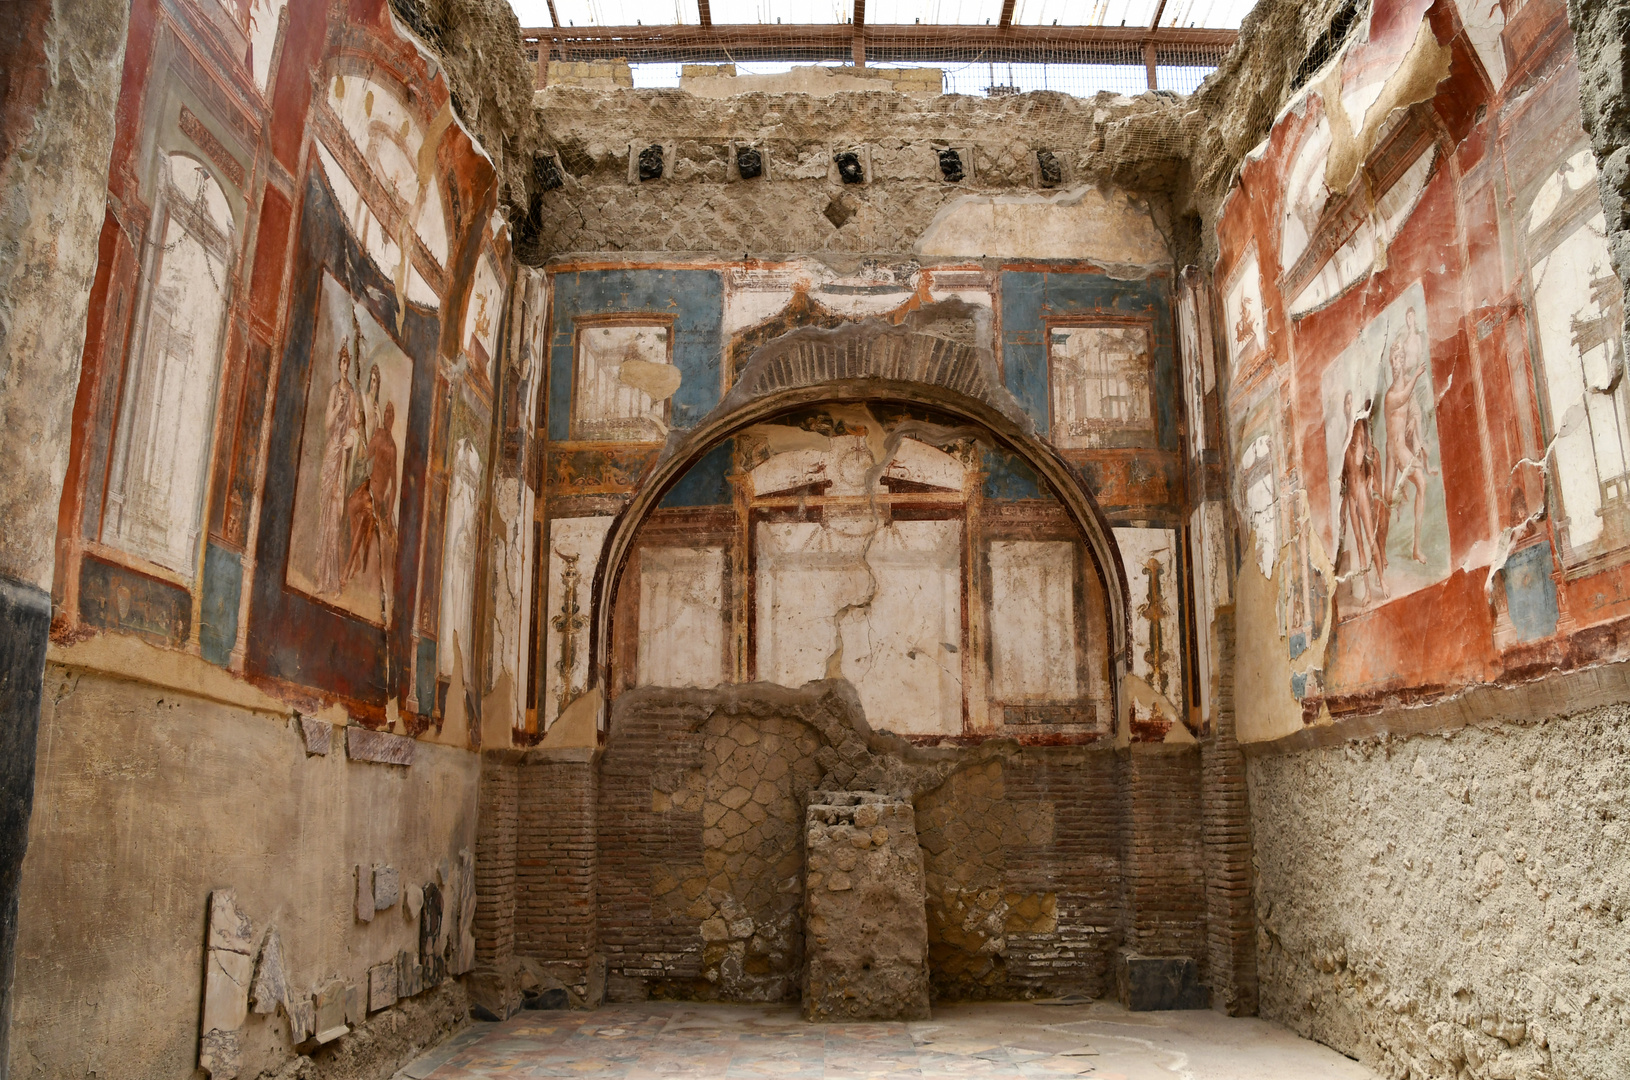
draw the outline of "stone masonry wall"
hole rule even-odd
[[[1514,1077],[1581,1080],[1630,1075],[1630,930],[1630,848],[1625,819],[1630,793],[1630,707],[1620,704],[1527,724],[1502,723],[1410,737],[1385,736],[1334,746],[1252,756],[1249,769],[1256,856],[1262,1015],[1369,1063],[1386,1075],[1471,1080]]]
[[[1091,100],[1044,92],[1003,99],[923,98],[885,91],[851,92],[824,97],[754,93],[713,101],[674,90],[600,91],[554,87],[539,95],[540,109],[570,181],[544,196],[538,248],[555,256],[592,252],[687,252],[715,258],[720,251],[753,253],[866,252],[906,259],[935,215],[960,197],[997,194],[1050,197],[1071,186],[1114,181],[1159,202],[1174,187],[1185,145],[1201,118],[1161,97],[1101,95]],[[653,143],[666,148],[663,178],[630,183],[628,155]],[[757,146],[767,157],[766,176],[744,181],[734,177],[731,142]],[[833,153],[850,147],[862,150],[867,182],[841,185],[833,173]],[[955,146],[966,152],[969,175],[957,184],[942,179],[936,147]],[[1059,189],[1041,188],[1034,159],[1039,148],[1059,154],[1065,173]]]
[[[807,956],[803,972],[803,1011],[807,1020],[926,1020],[930,1013],[927,931],[925,921],[923,863],[910,802],[872,792],[813,792],[807,807],[804,842],[807,865],[805,906]]]
[[[1583,126],[1591,137],[1599,168],[1598,184],[1607,219],[1609,248],[1618,277],[1630,289],[1630,0],[1568,0],[1569,20],[1575,35],[1577,61],[1579,68]]]
[[[950,750],[897,790],[915,791],[917,837],[923,853],[932,991],[939,999],[1011,999],[1079,992],[1108,994],[1115,952],[1132,934],[1143,952],[1189,956],[1203,973],[1207,964],[1206,860],[1202,844],[1198,748],[1156,748],[1136,756],[1112,748],[985,746],[977,751]],[[636,692],[637,703],[618,703],[600,771],[597,860],[600,943],[609,963],[608,994],[616,1000],[661,996],[734,1000],[796,999],[805,945],[797,908],[803,895],[802,820],[804,805],[833,768],[854,768],[864,752],[857,743],[839,741],[793,701],[752,704],[744,689],[741,702],[721,708],[702,692]],[[1148,820],[1135,827],[1129,783],[1137,788],[1135,812]],[[518,932],[517,952],[529,949]]]

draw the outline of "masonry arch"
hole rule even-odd
[[[589,687],[610,687],[617,589],[640,529],[673,486],[711,450],[741,431],[800,409],[831,405],[883,404],[924,407],[988,433],[993,442],[1025,463],[1051,490],[1082,537],[1101,585],[1109,642],[1111,706],[1118,711],[1119,682],[1127,669],[1129,650],[1129,590],[1111,528],[1091,492],[1086,489],[1068,463],[1007,410],[939,382],[870,377],[831,379],[775,388],[744,401],[729,398],[702,423],[671,444],[641,488],[613,522],[594,577],[590,638]]]

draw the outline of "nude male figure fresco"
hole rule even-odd
[[[1383,410],[1386,426],[1386,458],[1384,490],[1388,504],[1402,504],[1405,484],[1414,485],[1411,559],[1422,564],[1426,562],[1421,546],[1421,530],[1425,507],[1426,477],[1434,474],[1423,435],[1424,422],[1421,408],[1415,396],[1415,388],[1426,369],[1421,341],[1414,310],[1406,312],[1406,327],[1393,341],[1388,351],[1391,380],[1383,400]]]

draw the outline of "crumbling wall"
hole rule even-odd
[[[1357,33],[1370,0],[1261,0],[1243,18],[1237,43],[1186,104],[1206,118],[1188,149],[1187,198],[1181,209],[1202,219],[1200,265],[1212,265],[1217,257],[1216,217],[1245,157],[1265,139],[1276,116],[1304,81],[1335,53],[1346,36],[1332,32],[1344,25]]]
[[[96,267],[128,12],[120,0],[90,0],[72,3],[11,3],[0,6],[0,432],[0,588],[0,799],[0,1077],[6,1076],[19,879],[33,799],[35,753],[55,551],[55,517],[68,462],[72,406],[86,331],[85,317]]]
[[[1552,697],[1553,717],[1537,693],[1528,702],[1536,718],[1402,738],[1384,736],[1317,748],[1257,754],[1248,763],[1256,853],[1262,1015],[1369,1063],[1385,1075],[1442,1078],[1547,1077],[1564,1080],[1630,1075],[1630,1041],[1625,1040],[1630,983],[1625,967],[1630,854],[1622,813],[1630,791],[1630,711],[1620,704],[1570,714]]]
[[[1122,824],[1125,811],[1119,757],[1107,748],[1094,749],[1029,747],[1018,754],[959,771],[918,801],[918,833],[924,856],[932,987],[937,999],[1009,999],[1070,992],[1101,996],[1109,991],[1114,948],[1120,943],[1125,910]]]
[[[498,176],[500,201],[521,217],[528,213],[530,193],[538,186],[533,171],[533,156],[547,149],[548,137],[533,104],[535,73],[524,52],[518,17],[507,0],[390,0],[391,11],[433,51],[448,79],[454,109],[492,161]]]
[[[1585,130],[1589,133],[1599,168],[1598,185],[1607,219],[1609,249],[1620,280],[1630,287],[1630,3],[1620,0],[1569,0],[1568,9],[1580,74],[1581,116]]]
[[[568,181],[543,197],[539,248],[554,254],[573,252],[885,252],[905,256],[938,213],[962,197],[1019,194],[1042,200],[1083,185],[1117,184],[1159,203],[1175,186],[1189,139],[1203,118],[1181,103],[1150,95],[1132,99],[1105,93],[1088,100],[1045,91],[1007,98],[917,97],[885,91],[839,93],[829,97],[755,92],[722,99],[697,97],[678,90],[595,91],[564,87],[546,89],[538,98],[540,115],[556,144]],[[765,175],[742,180],[731,146],[752,146],[764,156]],[[629,159],[654,145],[662,149],[661,177],[639,181]],[[856,149],[864,178],[855,184],[839,182],[833,155]],[[937,149],[959,147],[966,175],[956,183],[943,178]],[[1043,182],[1037,167],[1037,150],[1055,153],[1062,171],[1058,182]]]

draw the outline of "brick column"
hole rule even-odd
[[[1258,1009],[1255,928],[1252,895],[1252,852],[1245,758],[1236,739],[1234,688],[1234,612],[1224,609],[1216,614],[1220,683],[1214,709],[1215,735],[1202,746],[1202,797],[1206,874],[1207,958],[1213,1007],[1233,1015],[1254,1015]]]
[[[1196,1008],[1205,1005],[1204,983],[1207,954],[1205,857],[1201,817],[1201,754],[1195,744],[1133,744],[1127,752],[1124,790],[1127,802],[1125,863],[1128,923],[1125,943],[1117,963],[1117,985],[1123,1003],[1134,1009]]]
[[[593,959],[599,951],[597,842],[598,751],[590,748],[550,748],[527,751],[518,768],[514,897],[516,955],[540,960],[552,975],[595,1005],[604,979]]]
[[[483,751],[478,801],[475,868],[476,908],[474,927],[477,965],[491,968],[512,958],[515,940],[517,805],[518,763],[522,755],[513,749]]]

